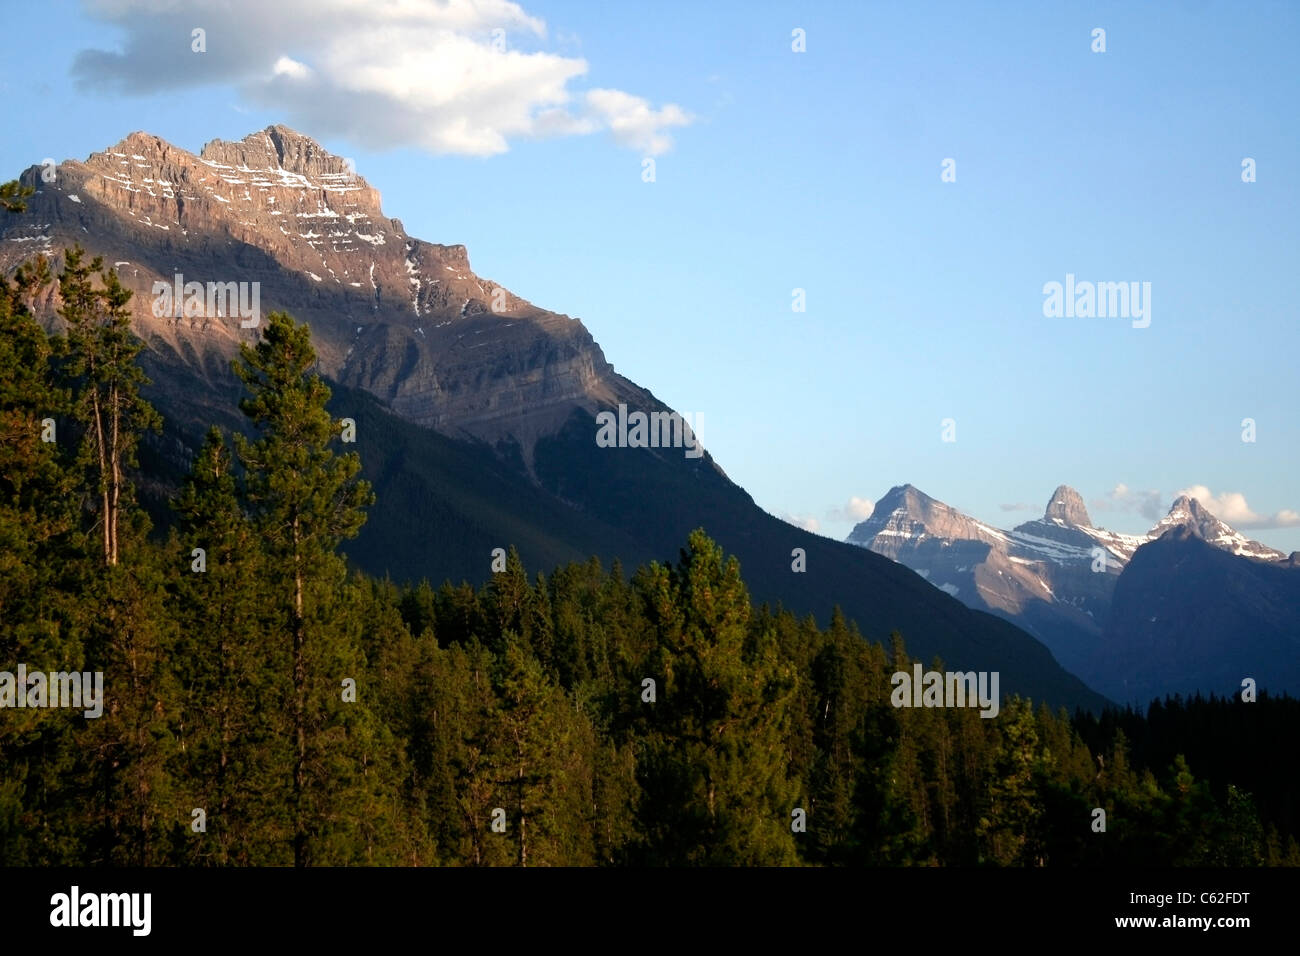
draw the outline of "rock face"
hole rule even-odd
[[[927,495],[909,484],[892,488],[876,503],[872,515],[855,527],[847,539],[851,543],[867,546],[872,550],[903,563],[901,555],[912,552],[924,539],[953,542],[962,541],[998,546],[1004,536],[1002,532],[990,527]]]
[[[1138,549],[1172,529],[1180,529],[1230,554],[1279,563],[1285,556],[1238,533],[1189,498],[1179,497],[1166,517],[1144,536],[1125,535],[1093,527],[1081,495],[1064,484],[1055,490],[1042,517],[1006,531],[988,526],[907,485],[891,489],[877,504],[871,516],[854,528],[847,540],[899,561],[969,606],[1004,616],[1041,639],[1068,669],[1077,672],[1096,667],[1095,648],[1109,620],[1117,581]]]
[[[1077,491],[1065,485],[1060,485],[1055,491],[1047,506],[1043,520],[1047,522],[1055,522],[1064,526],[1091,527],[1091,522],[1082,498]]]
[[[0,269],[9,271],[38,251],[57,257],[75,241],[113,267],[133,295],[135,329],[155,352],[185,363],[198,375],[222,376],[240,341],[254,340],[257,330],[241,328],[237,314],[154,314],[154,282],[241,283],[259,283],[261,315],[280,309],[310,323],[322,371],[340,382],[367,389],[405,418],[452,434],[519,442],[527,460],[537,437],[555,431],[577,407],[595,411],[621,402],[654,410],[664,406],[613,370],[581,322],[537,307],[471,270],[465,246],[433,244],[408,236],[399,220],[384,217],[378,192],[338,157],[291,129],[275,125],[236,142],[212,141],[197,156],[141,131],[83,162],[64,161],[47,184],[35,166],[21,177],[38,191],[25,214],[0,220]],[[57,305],[51,292],[42,310],[48,319]]]

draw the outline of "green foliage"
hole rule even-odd
[[[772,630],[750,631],[750,603],[735,558],[725,561],[721,549],[699,529],[691,535],[680,564],[672,569],[655,564],[637,580],[657,644],[648,662],[650,675],[661,681],[662,695],[642,719],[645,741],[639,759],[644,835],[642,859],[649,863],[721,865],[790,864],[797,860],[795,842],[788,823],[799,793],[788,776],[784,743],[797,682],[792,666],[781,660]]]
[[[236,366],[254,439],[209,432],[172,504],[176,521],[165,540],[151,539],[133,498],[135,446],[157,419],[142,399],[124,289],[73,249],[59,278],[68,340],[45,334],[24,303],[52,277],[39,264],[0,288],[0,667],[23,661],[32,669],[104,671],[104,716],[54,709],[5,709],[0,720],[0,864],[585,866],[590,865],[1300,865],[1294,788],[1278,768],[1231,761],[1233,753],[1284,753],[1299,717],[1294,700],[1155,702],[1146,716],[1128,711],[1070,717],[1013,697],[992,720],[964,708],[893,708],[889,676],[914,664],[898,633],[888,649],[864,639],[836,608],[826,628],[781,608],[753,607],[740,566],[700,529],[691,533],[677,563],[606,569],[594,558],[529,576],[515,548],[486,585],[397,585],[351,573],[339,549],[360,530],[373,499],[356,454],[342,454],[306,327],[277,312]],[[1106,810],[1106,832],[1093,832],[1094,810]],[[41,441],[48,419],[57,424],[58,440]],[[197,808],[205,812],[203,833],[190,826]],[[487,574],[487,553],[466,561]]]
[[[20,213],[26,210],[25,198],[33,195],[35,191],[34,187],[24,187],[16,180],[0,184],[0,207],[11,213]]]
[[[79,247],[65,251],[64,267],[59,277],[60,317],[67,323],[66,362],[63,371],[72,386],[74,416],[84,429],[78,463],[85,473],[82,480],[87,505],[96,515],[104,565],[112,567],[119,562],[122,532],[141,534],[147,529],[142,513],[134,510],[134,487],[126,472],[136,464],[136,450],[144,430],[161,431],[161,418],[139,392],[148,380],[135,360],[144,344],[132,334],[127,306],[132,293],[122,286],[114,270],[104,270],[101,257],[85,265],[83,252]]]

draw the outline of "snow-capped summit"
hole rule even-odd
[[[1184,495],[1175,501],[1167,515],[1148,532],[1147,540],[1155,540],[1174,527],[1186,527],[1209,544],[1237,555],[1271,561],[1283,560],[1286,555],[1259,542],[1249,539],[1208,511],[1197,499]]]
[[[1044,641],[1068,669],[1081,661],[1106,624],[1117,579],[1139,548],[1175,528],[1184,528],[1213,546],[1237,555],[1271,562],[1284,560],[1285,555],[1243,536],[1189,497],[1179,497],[1166,517],[1145,535],[1131,535],[1094,527],[1081,495],[1067,484],[1056,487],[1042,517],[1005,530],[992,527],[908,485],[894,487],[878,501],[872,515],[854,528],[847,540],[906,565],[933,584],[972,607],[1005,616]]]

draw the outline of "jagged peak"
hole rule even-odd
[[[1175,499],[1165,517],[1158,523],[1157,528],[1175,524],[1191,522],[1198,526],[1210,526],[1234,532],[1229,526],[1210,511],[1194,497],[1184,494]]]
[[[250,133],[238,141],[213,140],[204,145],[199,157],[206,161],[253,168],[279,168],[292,173],[314,177],[325,175],[355,177],[358,183],[364,183],[347,160],[329,152],[314,139],[281,124],[273,124],[264,129]]]
[[[1147,535],[1152,539],[1159,538],[1171,528],[1186,527],[1193,535],[1201,538],[1211,544],[1236,554],[1279,561],[1285,557],[1282,553],[1263,544],[1248,538],[1213,513],[1196,498],[1188,495],[1180,495],[1173,503],[1169,511]]]
[[[132,145],[153,145],[172,146],[169,142],[163,138],[157,135],[144,130],[136,130],[126,135],[117,146]]]
[[[137,130],[128,134],[118,142],[90,155],[87,162],[92,164],[98,159],[103,160],[111,156],[123,154],[130,155],[158,156],[170,152],[177,152],[189,156],[194,156],[188,151],[176,146],[160,136],[143,130]]]
[[[1056,488],[1045,510],[1044,521],[1057,521],[1076,527],[1092,527],[1091,520],[1081,495],[1074,488],[1063,484]]]

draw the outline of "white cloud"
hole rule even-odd
[[[281,56],[274,65],[272,71],[274,76],[288,76],[295,79],[305,79],[311,74],[310,69],[303,64],[286,56]]]
[[[1162,503],[1163,499],[1159,490],[1133,491],[1123,483],[1119,483],[1102,498],[1093,500],[1089,506],[1095,510],[1110,511],[1135,512],[1150,520],[1159,520],[1165,513]]]
[[[663,130],[669,127],[688,125],[693,118],[675,104],[669,104],[655,111],[645,99],[612,89],[592,89],[586,95],[586,106],[611,132],[617,143],[651,155],[658,155],[671,148],[672,140]]]
[[[874,502],[870,500],[854,496],[850,499],[845,509],[846,513],[855,520],[865,520],[874,512]]]
[[[817,533],[820,529],[820,522],[815,517],[809,516],[798,516],[783,513],[780,517],[783,521],[801,528],[806,531]]]
[[[663,153],[673,145],[668,130],[689,124],[694,118],[674,103],[655,108],[647,99],[614,89],[571,90],[572,82],[588,74],[588,61],[539,49],[547,34],[545,23],[507,0],[197,0],[182,7],[168,0],[85,0],[91,14],[120,28],[125,34],[119,51],[82,50],[72,68],[82,87],[141,95],[209,84],[232,84],[248,102],[283,113],[286,122],[319,138],[336,136],[375,148],[414,146],[430,152],[485,156],[507,151],[512,139],[607,132],[617,144],[649,154]],[[192,52],[189,32],[198,25],[206,31],[206,53]],[[499,49],[497,31],[504,31],[505,49]]]
[[[826,520],[832,522],[851,522],[856,523],[867,519],[872,514],[874,507],[874,501],[856,496],[851,496],[847,503],[843,508],[832,509],[826,513]]]
[[[1251,509],[1242,493],[1225,491],[1216,495],[1207,486],[1197,484],[1174,493],[1175,499],[1185,495],[1195,499],[1216,517],[1239,530],[1244,528],[1265,529],[1300,525],[1300,513],[1290,509],[1283,509],[1272,515],[1260,515]]]

